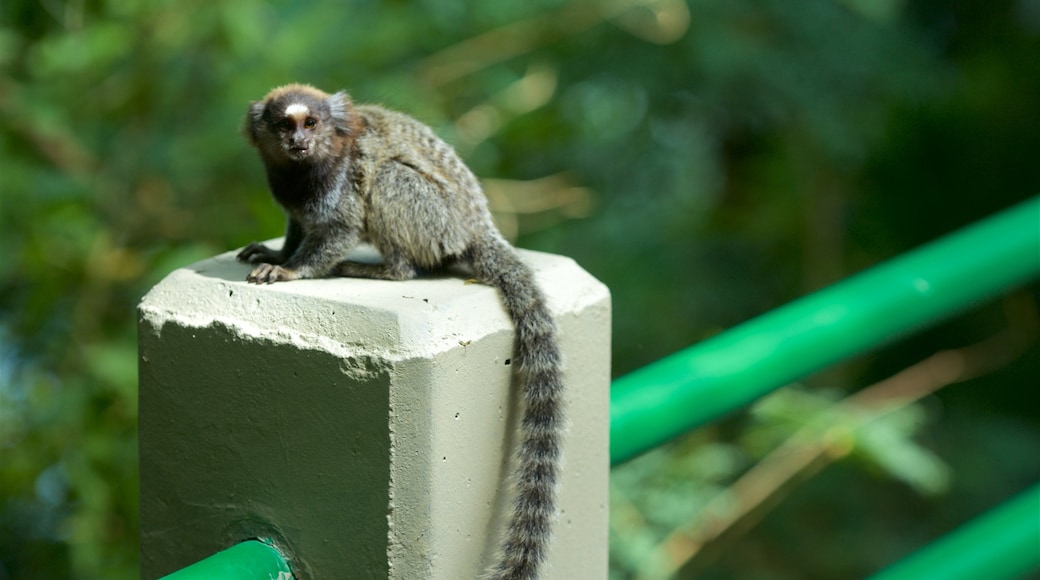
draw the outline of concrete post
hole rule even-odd
[[[478,577],[491,556],[509,497],[504,481],[516,424],[516,395],[511,388],[512,328],[494,288],[465,282],[465,272],[402,282],[336,278],[254,286],[243,281],[248,269],[227,253],[173,272],[146,295],[139,306],[141,534],[142,578],[158,578],[248,538],[271,538],[289,554],[298,579],[465,579]],[[567,258],[526,251],[520,253],[531,266],[559,322],[565,358],[569,426],[560,494],[561,506],[546,579],[607,578],[607,511],[610,303],[608,290]]]

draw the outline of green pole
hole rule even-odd
[[[162,578],[161,580],[292,580],[293,576],[283,556],[273,547],[261,541],[251,540],[236,545],[215,554]]]
[[[1029,573],[1040,572],[1040,484],[973,520],[905,559],[874,576],[869,580],[977,580],[1008,580],[1025,577]]]
[[[621,463],[676,436],[738,408],[794,380],[953,315],[1040,276],[1040,196],[1030,200],[804,298],[798,300],[613,381],[611,396],[611,463]]]

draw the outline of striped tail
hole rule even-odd
[[[556,326],[531,271],[507,242],[496,235],[484,238],[471,248],[471,263],[479,280],[499,289],[505,306],[516,328],[515,360],[523,404],[520,439],[517,450],[513,507],[499,553],[499,560],[489,569],[488,577],[496,580],[536,580],[547,554],[556,512],[556,488],[561,456],[561,439],[564,423],[562,404],[562,361],[558,346]]]

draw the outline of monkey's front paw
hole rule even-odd
[[[240,251],[236,257],[239,261],[256,264],[262,262],[272,264],[277,264],[282,262],[281,253],[273,250],[258,242],[252,242]]]
[[[246,278],[247,282],[258,284],[268,284],[280,281],[289,281],[299,278],[299,274],[297,270],[288,269],[281,266],[266,263],[262,263],[254,269]]]

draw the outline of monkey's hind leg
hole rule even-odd
[[[381,252],[383,256],[383,264],[373,264],[344,261],[337,264],[332,273],[337,276],[402,281],[416,277],[416,270],[413,264],[409,261],[399,252]]]

